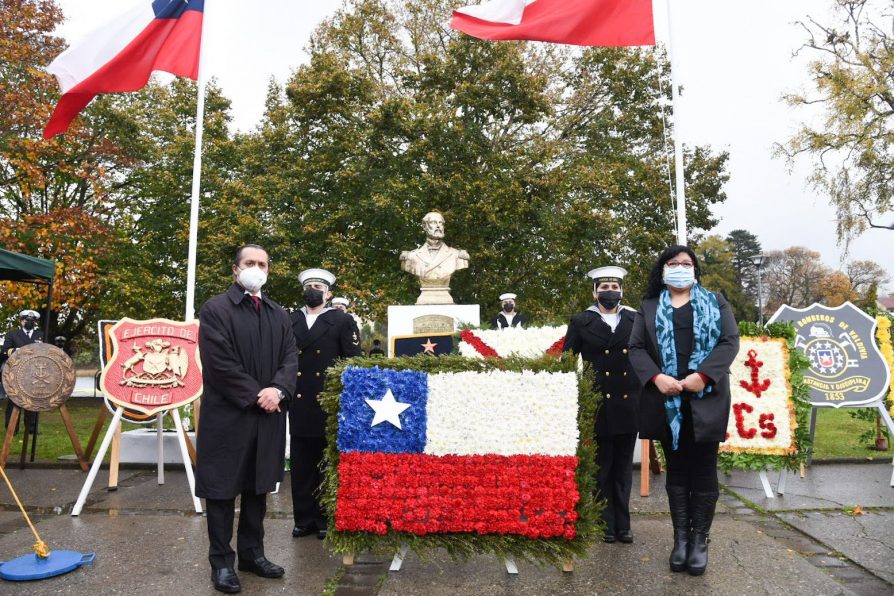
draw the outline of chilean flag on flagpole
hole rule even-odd
[[[450,27],[477,38],[491,40],[526,40],[589,46],[628,46],[655,45],[655,39],[651,0],[490,0],[479,5],[467,6],[454,11]]]
[[[48,139],[67,130],[71,122],[98,94],[137,91],[146,85],[153,71],[161,71],[193,79],[198,78],[204,4],[204,0],[142,0],[137,6],[107,24],[61,54],[47,67],[47,71],[56,76],[63,94],[44,130],[43,137]]]

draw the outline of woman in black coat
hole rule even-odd
[[[661,254],[650,273],[648,289],[635,319],[630,340],[630,361],[643,387],[640,408],[640,438],[661,440],[667,464],[666,486],[674,530],[674,545],[670,558],[671,571],[688,570],[691,575],[700,575],[706,570],[708,537],[719,492],[716,467],[719,443],[725,440],[730,408],[729,368],[739,350],[738,327],[728,304],[722,295],[705,290],[699,283],[700,271],[696,256],[687,246],[670,246]]]

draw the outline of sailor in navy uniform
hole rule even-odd
[[[332,298],[331,303],[332,308],[340,310],[348,314],[354,322],[355,328],[359,338],[360,334],[361,321],[360,318],[350,311],[351,302],[348,298],[339,296],[339,297]]]
[[[353,318],[344,311],[325,306],[332,297],[330,289],[336,279],[332,273],[323,269],[307,269],[298,275],[304,291],[304,307],[292,314],[292,326],[298,350],[299,365],[296,394],[289,407],[291,470],[291,483],[294,520],[293,537],[315,534],[321,539],[326,536],[328,517],[319,502],[319,488],[323,478],[320,468],[326,443],[325,436],[326,415],[317,400],[319,393],[323,390],[326,371],[338,359],[361,356],[360,336]]]
[[[38,312],[29,309],[21,311],[19,315],[20,323],[20,328],[10,331],[6,336],[0,354],[0,371],[5,362],[16,349],[35,343],[43,342],[43,333],[38,327],[40,316]],[[9,423],[14,407],[12,400],[7,400],[4,429],[8,428]],[[31,412],[25,412],[25,421],[33,433],[35,424],[34,425],[35,414]],[[13,432],[18,433],[18,423]]]
[[[636,311],[620,304],[623,293],[622,285],[626,270],[616,266],[596,268],[587,274],[593,281],[593,296],[596,302],[586,310],[573,316],[569,325],[564,348],[580,355],[585,363],[593,369],[595,378],[594,389],[602,393],[603,401],[597,412],[595,427],[597,447],[597,497],[605,501],[603,516],[606,525],[604,541],[630,543],[634,540],[630,523],[629,503],[632,481],[632,459],[638,430],[637,425],[640,391],[640,385],[631,367],[628,356],[628,343]]]
[[[505,293],[499,296],[501,303],[501,311],[494,315],[490,322],[492,329],[502,329],[510,327],[525,327],[529,322],[529,318],[516,310],[516,301],[517,297],[515,293]]]

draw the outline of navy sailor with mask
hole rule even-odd
[[[327,307],[326,303],[332,298],[331,288],[337,278],[325,269],[308,269],[299,274],[305,306],[292,314],[292,327],[297,345],[299,365],[296,394],[289,407],[291,470],[291,483],[294,520],[293,537],[315,534],[321,539],[326,537],[328,519],[326,512],[319,502],[319,488],[323,479],[320,468],[325,446],[325,428],[326,416],[317,400],[324,385],[326,371],[337,359],[354,357],[362,354],[359,335],[353,317],[341,310]]]
[[[597,412],[595,427],[597,447],[597,498],[606,501],[602,516],[606,526],[603,541],[609,543],[617,542],[631,543],[633,539],[630,522],[629,503],[632,481],[632,459],[636,440],[640,390],[640,383],[631,368],[628,356],[628,343],[636,311],[620,304],[623,294],[622,282],[628,271],[615,265],[593,269],[586,275],[593,280],[593,296],[595,303],[584,311],[573,316],[569,325],[564,348],[581,356],[586,366],[592,369],[594,374],[594,389],[602,393],[604,399]]]
[[[526,327],[529,322],[529,318],[524,314],[517,311],[516,306],[517,295],[514,293],[505,293],[499,296],[501,303],[501,311],[494,315],[491,320],[491,328],[500,330],[511,327]]]
[[[0,354],[0,368],[16,349],[35,343],[43,342],[43,333],[38,326],[40,316],[38,312],[28,309],[21,312],[19,316],[20,322],[20,328],[10,331],[6,336]],[[7,400],[4,429],[8,427],[14,406],[12,400]],[[29,432],[34,432],[35,428],[34,424],[35,414],[31,412],[25,412],[25,419],[30,428]],[[13,432],[18,433],[18,423]]]

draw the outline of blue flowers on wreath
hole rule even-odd
[[[426,441],[426,405],[428,392],[427,375],[420,371],[382,369],[378,367],[364,368],[350,366],[342,372],[342,389],[338,422],[337,448],[341,452],[423,453]],[[387,421],[371,426],[375,411],[365,400],[382,400],[389,388],[397,402],[411,405],[400,414],[401,430]]]

